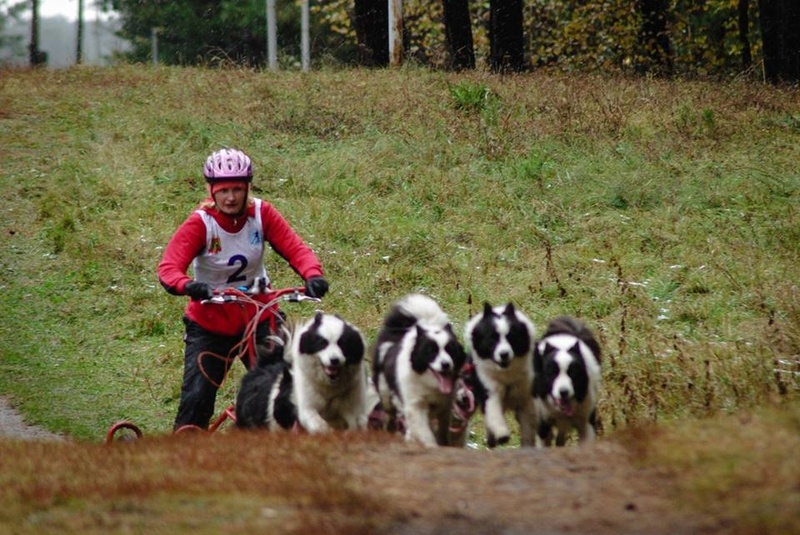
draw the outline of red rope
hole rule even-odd
[[[242,303],[241,313],[246,315],[245,305],[255,306],[256,311],[248,321],[247,325],[240,341],[232,347],[227,356],[220,355],[210,351],[203,351],[198,354],[197,360],[200,371],[207,381],[219,389],[223,386],[227,377],[227,371],[232,363],[237,359],[241,359],[248,369],[254,369],[257,363],[257,330],[264,313],[268,312],[272,314],[269,319],[270,323],[270,332],[275,333],[277,326],[276,320],[279,315],[279,310],[276,299],[282,295],[282,291],[274,292],[278,297],[265,303],[254,299],[245,293],[237,289],[228,289],[225,294],[235,296],[237,302]],[[226,365],[222,381],[218,383],[210,377],[205,370],[202,362],[204,357],[212,357],[223,361]]]

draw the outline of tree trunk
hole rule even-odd
[[[523,30],[523,0],[490,0],[490,28],[489,32],[490,46],[490,67],[493,72],[519,72],[525,70]]]
[[[475,69],[475,56],[468,0],[443,0],[443,5],[445,32],[450,54],[450,68],[456,70]]]
[[[773,83],[794,83],[800,81],[800,4],[795,0],[759,0],[759,10],[764,53],[764,66],[766,79]]]
[[[47,53],[39,49],[39,5],[38,0],[32,0],[31,36],[29,46],[29,62],[32,67],[44,65],[47,61]]]
[[[367,66],[387,66],[389,63],[388,0],[355,0],[355,27],[358,44],[358,59],[360,64]]]
[[[739,38],[742,48],[741,61],[742,59],[742,69],[746,70],[750,68],[752,64],[752,54],[749,33],[749,14],[750,0],[739,0],[737,8],[738,10],[738,22]]]
[[[639,44],[641,48],[641,59],[638,63],[637,70],[643,73],[651,73],[663,76],[671,75],[673,70],[673,61],[667,26],[667,14],[669,6],[669,0],[637,0],[636,5],[642,19],[642,23],[639,32]]]

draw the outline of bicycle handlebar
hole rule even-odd
[[[208,299],[202,300],[201,303],[205,304],[210,303],[219,304],[244,301],[249,302],[254,302],[249,296],[258,295],[265,295],[269,296],[270,300],[267,307],[279,301],[296,302],[312,301],[310,302],[321,302],[320,298],[313,297],[305,295],[305,289],[302,287],[291,287],[276,289],[271,289],[267,287],[263,278],[257,278],[252,286],[248,287],[228,288],[222,289],[221,291],[215,290],[216,295]]]

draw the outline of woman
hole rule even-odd
[[[222,149],[211,154],[206,160],[204,174],[210,196],[178,228],[168,243],[158,269],[159,281],[170,294],[190,296],[184,315],[185,331],[184,372],[180,403],[173,430],[189,425],[207,429],[213,412],[217,390],[231,363],[229,355],[242,338],[249,322],[256,313],[256,308],[238,303],[204,304],[202,300],[209,298],[217,291],[232,287],[251,286],[258,277],[269,279],[263,260],[266,242],[282,256],[304,281],[307,296],[322,298],[329,289],[319,259],[276,209],[270,204],[248,194],[253,175],[251,159],[240,150]],[[264,314],[256,336],[261,339],[269,335],[268,314]],[[186,275],[191,264],[194,279]],[[268,300],[267,296],[257,295],[255,299]],[[200,354],[211,356],[199,359]]]

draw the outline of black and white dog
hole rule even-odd
[[[361,332],[354,326],[338,316],[318,312],[315,317],[299,327],[292,335],[291,356],[296,404],[299,423],[302,428],[311,433],[327,432],[333,429],[346,430],[366,429],[368,409],[366,396],[368,375],[365,366],[365,343]]]
[[[237,428],[244,429],[292,430],[297,424],[297,412],[293,389],[293,380],[290,364],[284,360],[285,339],[274,337],[273,341],[274,345],[269,355],[260,357],[257,366],[243,376],[237,396],[235,407]]]
[[[511,433],[505,418],[505,412],[513,412],[519,425],[521,446],[528,447],[535,444],[536,411],[531,392],[533,381],[533,352],[535,340],[535,329],[531,320],[511,303],[494,307],[485,302],[483,311],[470,318],[465,327],[465,344],[468,350],[468,357],[473,365],[477,383],[474,388],[477,404],[483,410],[487,444],[490,448],[507,443],[510,439]]]
[[[594,441],[596,434],[596,407],[602,378],[600,365],[601,349],[591,330],[581,321],[569,316],[561,316],[551,321],[542,337],[536,344],[534,355],[534,383],[532,392],[536,403],[538,420],[537,446],[551,446],[553,438],[553,429],[557,429],[556,446],[564,446],[569,430],[576,429],[581,443]]]
[[[419,294],[410,294],[394,303],[385,318],[376,340],[373,353],[373,383],[380,398],[380,405],[388,416],[388,430],[397,431],[398,421],[402,418],[406,439],[431,447],[439,445],[444,446],[449,444],[449,428],[455,390],[455,382],[465,361],[465,353],[463,347],[454,334],[452,325],[448,317],[432,298]]]

